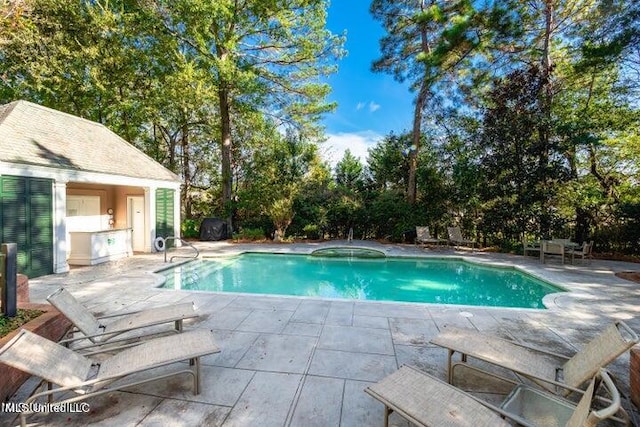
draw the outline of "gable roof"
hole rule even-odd
[[[113,132],[101,124],[26,101],[22,100],[0,106],[0,161],[11,163],[111,174],[129,177],[179,182],[179,177]]]

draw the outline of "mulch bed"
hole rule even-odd
[[[44,313],[45,312],[41,310],[25,309],[18,309],[16,316],[12,318],[8,318],[1,314],[0,315],[0,337],[3,337],[9,333]]]
[[[621,272],[615,273],[616,276],[626,280],[632,281],[638,283],[640,283],[640,272],[632,272],[626,271],[628,272]]]

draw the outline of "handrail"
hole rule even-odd
[[[164,239],[165,241],[164,260],[165,264],[167,261],[167,254],[166,243],[170,240],[174,241],[179,240],[183,244],[190,247],[196,251],[195,255],[193,256],[175,255],[170,258],[169,262],[173,262],[174,258],[191,258],[195,259],[199,257],[199,251],[194,245],[187,241],[179,237],[173,236],[169,236]]]

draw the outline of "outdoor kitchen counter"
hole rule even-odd
[[[93,231],[81,231],[69,232],[71,249],[69,254],[68,263],[72,265],[93,265],[133,255],[131,239],[131,228],[122,228],[120,229],[112,229]]]

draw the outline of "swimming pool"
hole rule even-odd
[[[374,300],[501,307],[545,308],[541,300],[547,294],[565,291],[560,288],[511,268],[492,268],[452,259],[387,258],[381,259],[323,258],[302,255],[254,254],[244,254],[239,256],[220,258],[202,259],[157,272],[167,278],[162,288],[203,291],[249,293],[366,300]]]

